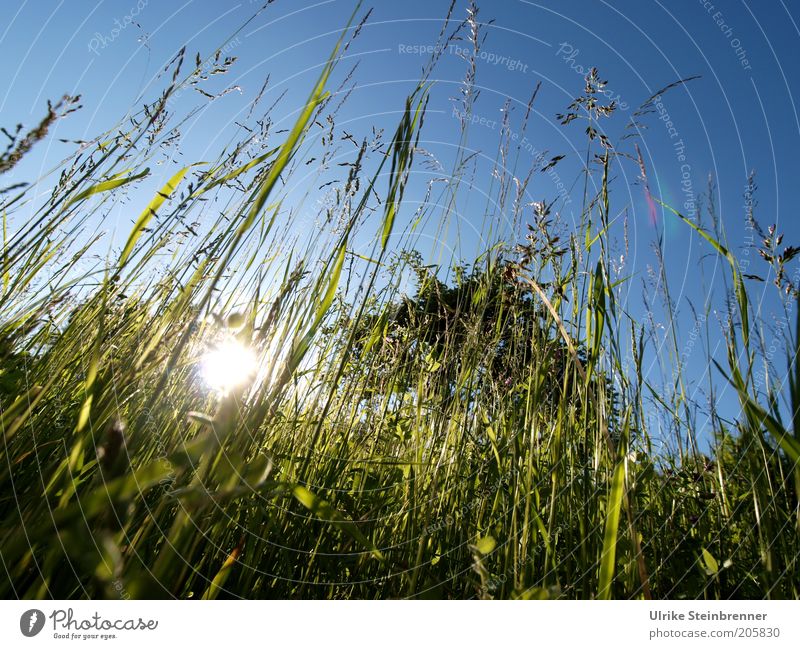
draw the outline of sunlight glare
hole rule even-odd
[[[253,351],[236,340],[231,339],[222,342],[214,348],[203,358],[202,367],[202,376],[209,387],[222,393],[226,394],[235,388],[242,386],[254,378],[257,368],[257,360]]]

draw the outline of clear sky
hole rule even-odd
[[[680,0],[554,1],[496,0],[480,2],[478,18],[486,37],[478,67],[477,86],[482,89],[474,113],[483,120],[470,128],[470,145],[486,154],[476,166],[475,184],[488,183],[506,101],[518,121],[537,81],[542,84],[528,134],[532,148],[557,154],[583,151],[582,129],[561,127],[555,117],[583,87],[583,72],[596,65],[619,109],[609,137],[619,138],[628,115],[657,90],[676,80],[696,75],[702,77],[665,94],[660,115],[649,115],[640,143],[654,194],[690,216],[711,175],[716,183],[715,199],[734,252],[750,273],[761,270],[752,252],[747,253],[743,194],[749,171],[756,170],[759,188],[756,217],[786,233],[786,243],[800,243],[800,225],[795,214],[800,161],[800,124],[796,102],[800,73],[796,55],[800,41],[800,2],[785,0]],[[46,100],[80,93],[84,109],[62,122],[19,173],[47,170],[71,150],[55,138],[81,139],[110,127],[128,110],[154,98],[164,80],[151,83],[182,44],[206,57],[220,47],[239,60],[232,72],[210,83],[218,88],[241,87],[212,104],[184,132],[183,161],[200,160],[224,147],[233,125],[270,74],[269,97],[287,92],[275,114],[289,124],[356,3],[351,0],[277,0],[231,39],[231,35],[257,10],[261,3],[202,0],[4,0],[0,44],[3,62],[0,96],[0,126],[34,125],[44,114]],[[359,140],[375,124],[391,130],[438,34],[450,0],[407,0],[403,2],[374,2],[374,12],[348,56],[358,64],[357,87],[341,116]],[[714,289],[717,307],[724,301],[719,274],[726,270],[713,258],[702,260],[709,250],[690,229],[660,212],[653,224],[634,164],[615,169],[614,205],[629,209],[629,258],[631,310],[638,309],[649,266],[656,264],[650,243],[662,231],[672,297],[682,308],[681,330],[687,341],[694,326],[685,300],[702,305],[701,262]],[[437,70],[422,145],[445,160],[458,131],[452,107],[466,68],[456,45],[445,52]],[[480,248],[478,215],[461,206],[462,245]],[[552,198],[559,192],[552,177],[542,175],[531,190],[536,199]],[[752,284],[753,299],[765,301],[765,313],[776,309],[772,286]],[[123,210],[111,213],[103,227],[129,229],[131,216]],[[567,163],[558,167],[560,179],[572,186],[578,170]],[[701,355],[686,355],[699,382],[704,371]],[[578,198],[562,208],[565,220],[574,219]],[[458,1],[455,16],[464,17],[467,4]],[[175,170],[165,163],[158,183]]]

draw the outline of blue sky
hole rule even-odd
[[[761,270],[753,254],[745,252],[744,190],[748,172],[756,170],[759,185],[757,217],[766,225],[776,222],[790,244],[800,242],[800,225],[795,218],[800,137],[796,100],[800,72],[796,66],[800,4],[781,1],[689,0],[668,3],[649,0],[596,0],[552,1],[497,0],[479,3],[478,17],[486,36],[477,72],[476,122],[470,129],[470,146],[485,153],[476,166],[475,185],[489,184],[504,103],[512,107],[512,124],[519,122],[536,82],[542,82],[528,133],[532,148],[554,154],[584,151],[582,128],[559,126],[555,118],[582,89],[584,71],[597,65],[619,107],[608,133],[613,140],[621,135],[627,118],[656,90],[679,79],[700,74],[700,78],[664,94],[662,115],[648,115],[640,142],[653,193],[691,216],[693,201],[705,192],[710,175],[716,184],[715,199],[733,250],[751,273]],[[222,148],[268,73],[271,77],[267,98],[287,92],[275,114],[290,124],[355,4],[344,0],[277,0],[236,34],[261,4],[256,2],[121,0],[6,0],[0,46],[3,59],[0,126],[33,125],[43,115],[46,100],[80,92],[84,109],[58,124],[49,142],[40,144],[18,174],[38,174],[56,164],[70,149],[56,138],[81,139],[113,126],[124,113],[155,97],[164,81],[152,81],[181,45],[206,57],[221,47],[238,60],[232,72],[210,83],[209,88],[241,87],[212,104],[185,130],[183,160],[201,160]],[[400,3],[378,2],[347,63],[358,62],[357,87],[340,116],[357,139],[376,124],[390,131],[426,60],[424,50],[436,41],[448,0],[412,0]],[[614,204],[619,211],[628,207],[630,296],[632,311],[638,309],[648,266],[656,264],[650,243],[662,231],[672,298],[681,305],[687,300],[702,304],[701,263],[711,284],[717,306],[723,303],[720,261],[705,257],[710,249],[687,227],[661,213],[653,226],[634,164],[615,168]],[[436,74],[422,145],[446,161],[459,131],[452,110],[466,67],[455,46],[444,53]],[[462,256],[481,247],[476,202],[460,206]],[[769,313],[778,308],[771,285],[752,284],[753,298]],[[557,191],[552,178],[542,175],[531,190],[536,199],[553,198]],[[102,227],[127,231],[132,217],[123,209],[110,213]],[[560,178],[572,187],[579,170],[566,161],[557,167]],[[701,354],[691,353],[690,365],[698,381],[705,370]],[[681,332],[687,336],[694,324],[682,306]],[[577,199],[562,209],[565,220],[576,219]],[[175,169],[166,163],[153,183],[161,182]],[[457,2],[455,17],[465,16],[466,3]],[[202,103],[202,97],[187,96],[181,101]]]

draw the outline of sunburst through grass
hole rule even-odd
[[[258,360],[254,351],[234,338],[227,338],[215,345],[203,356],[201,364],[201,374],[206,384],[213,389],[223,395],[229,394],[232,390],[248,385],[254,378],[258,369]]]

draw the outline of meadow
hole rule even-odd
[[[2,183],[3,242],[0,299],[0,550],[3,598],[709,598],[796,598],[800,593],[800,369],[792,258],[799,252],[749,214],[723,215],[757,227],[764,279],[782,294],[786,320],[776,352],[770,323],[748,294],[752,283],[726,244],[723,221],[709,201],[703,221],[682,214],[652,195],[635,139],[611,143],[603,125],[619,117],[596,69],[575,87],[575,101],[557,118],[565,129],[583,129],[580,224],[567,226],[559,217],[559,196],[535,201],[529,187],[564,163],[562,155],[520,158],[512,132],[536,132],[530,107],[520,126],[500,125],[493,199],[483,217],[488,245],[477,258],[438,265],[417,252],[419,231],[449,232],[459,195],[470,190],[468,134],[476,96],[475,73],[482,36],[471,14],[462,22],[450,16],[418,85],[411,89],[394,132],[352,135],[337,125],[336,115],[349,81],[342,59],[359,27],[346,30],[289,129],[273,129],[259,97],[252,105],[249,128],[214,160],[177,165],[173,177],[143,205],[130,201],[132,229],[113,246],[95,230],[105,206],[139,185],[188,118],[173,112],[173,99],[213,69],[223,73],[235,62],[220,52],[205,61],[182,52],[167,66],[160,95],[109,132],[76,144],[57,169],[28,185]],[[628,278],[617,269],[623,209],[613,204],[617,165],[635,168],[647,197],[700,239],[725,270],[729,309],[724,317],[698,312],[691,345],[713,367],[707,403],[695,403],[682,361],[687,339],[667,316],[667,349],[655,349],[650,318],[632,313],[622,296]],[[464,136],[443,184],[430,182],[424,201],[407,199],[415,170],[431,161],[421,145],[433,69],[456,29],[466,70],[457,104]],[[80,102],[67,96],[51,103],[38,126],[13,131],[0,161],[0,176],[12,172]],[[343,170],[335,186],[303,197],[316,220],[297,234],[292,178],[306,173],[312,151]],[[670,314],[677,306],[669,291],[663,257],[657,255],[658,298]],[[669,364],[670,390],[652,385],[647,370],[655,358]],[[736,413],[717,411],[713,395],[724,388],[737,396]],[[634,126],[655,112],[651,97],[633,115]],[[511,223],[518,239],[495,236],[500,221]],[[347,159],[333,158],[338,143],[352,140]],[[710,412],[710,426],[699,427],[697,411]],[[713,339],[723,340],[721,355],[709,353]]]

